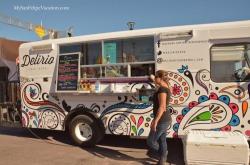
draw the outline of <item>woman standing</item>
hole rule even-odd
[[[170,113],[167,109],[167,107],[169,103],[171,93],[169,88],[170,88],[169,82],[168,81],[167,72],[163,70],[158,70],[156,73],[155,77],[151,75],[151,78],[155,83],[157,90],[154,95],[153,98],[153,110],[154,118],[151,123],[151,127],[149,135],[147,139],[147,143],[149,147],[149,150],[147,154],[151,156],[157,156],[159,159],[158,164],[161,165],[165,164],[167,159],[167,155],[168,151],[167,150],[166,133],[167,129],[171,122],[171,117]]]

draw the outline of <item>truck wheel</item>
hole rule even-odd
[[[86,115],[78,115],[72,120],[69,126],[69,131],[71,138],[75,144],[80,146],[87,147],[92,147],[102,139],[99,137],[103,137],[102,133],[104,132],[100,130],[100,128],[97,122],[90,117]]]

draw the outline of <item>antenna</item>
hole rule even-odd
[[[134,30],[134,28],[135,22],[131,21],[130,21],[127,23],[129,30]]]
[[[71,37],[73,33],[73,28],[75,27],[71,26],[70,26],[67,31],[68,38],[69,37]]]

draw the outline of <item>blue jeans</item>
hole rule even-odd
[[[147,145],[148,145],[150,150],[158,154],[161,158],[166,159],[167,155],[167,149],[166,134],[169,123],[159,123],[157,126],[156,131],[152,131],[151,129],[148,137],[147,140]]]

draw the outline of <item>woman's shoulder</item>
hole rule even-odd
[[[167,87],[165,87],[161,86],[160,88],[159,86],[158,93],[169,93],[170,91],[171,90]]]

